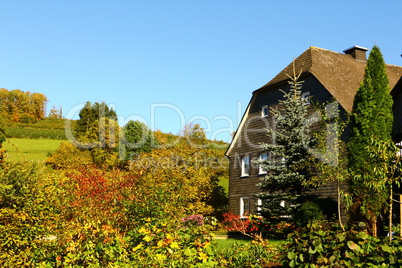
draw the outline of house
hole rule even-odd
[[[266,158],[268,154],[261,149],[260,144],[269,142],[266,129],[274,126],[269,107],[276,106],[284,94],[280,90],[289,91],[288,75],[293,75],[295,69],[297,74],[302,73],[299,80],[303,81],[302,96],[311,96],[316,101],[323,103],[335,100],[340,113],[351,113],[354,97],[359,86],[363,79],[366,63],[366,53],[368,49],[359,46],[355,46],[340,53],[315,47],[310,47],[265,85],[254,91],[240,123],[226,154],[229,160],[229,208],[231,212],[241,216],[255,211],[259,202],[254,195],[261,190],[255,185],[260,182],[260,178],[266,173],[255,165],[253,160]],[[397,142],[402,141],[402,66],[386,65],[390,88],[395,101],[394,106],[395,119],[394,134]],[[323,197],[336,198],[336,185],[328,184],[315,191]]]

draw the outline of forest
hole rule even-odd
[[[46,105],[48,100],[44,94],[38,93],[25,92],[17,89],[13,90],[9,90],[2,88],[0,90],[0,114],[2,118],[10,122],[19,123],[34,123],[39,121],[45,118],[46,114]]]

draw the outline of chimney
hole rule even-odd
[[[356,46],[356,45],[352,47],[343,51],[346,54],[348,54],[352,56],[355,60],[360,61],[367,61],[366,56],[366,51],[370,50],[368,49],[360,46]]]

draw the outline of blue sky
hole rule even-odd
[[[229,141],[231,132],[235,131],[253,91],[266,83],[295,58],[312,45],[339,52],[354,45],[370,48],[375,45],[379,46],[388,64],[402,65],[402,44],[401,27],[402,1],[261,1],[209,0],[201,1],[134,1],[75,0],[65,1],[0,0],[0,88],[15,89],[46,94],[48,101],[48,110],[53,106],[62,107],[64,116],[76,119],[78,111],[86,101],[105,102],[116,109],[121,126],[130,119],[145,121],[151,128],[178,134],[185,123],[199,123],[205,128],[209,138]]]

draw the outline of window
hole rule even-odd
[[[250,198],[248,197],[241,197],[240,200],[240,217],[245,217],[249,215],[250,215]]]
[[[289,201],[281,200],[279,205],[283,208],[284,208],[284,209],[293,207]],[[289,215],[282,215],[281,218],[288,219],[292,217]]]
[[[264,105],[263,107],[262,105],[261,112],[261,117],[267,117],[269,113],[269,109],[268,105]]]
[[[305,105],[309,105],[310,103],[310,92],[303,92],[301,96],[304,101],[305,101]]]
[[[259,156],[259,160],[262,161],[264,161],[268,159],[268,154],[266,151],[265,153],[261,153]],[[260,164],[259,169],[259,174],[266,174],[267,172]]]
[[[258,213],[256,214],[260,214],[260,211],[263,209],[261,207],[263,203],[262,199],[258,198],[257,201],[257,209]]]
[[[248,155],[244,156],[241,160],[241,174],[242,178],[244,176],[249,176],[250,168],[250,157]]]

